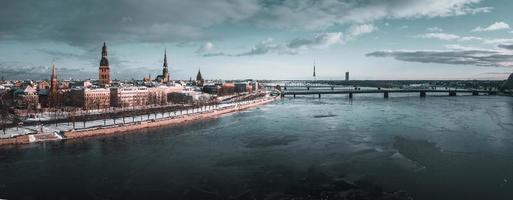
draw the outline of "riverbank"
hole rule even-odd
[[[227,107],[211,110],[204,112],[182,115],[178,117],[170,117],[158,119],[154,119],[129,123],[118,124],[107,126],[103,126],[83,129],[62,131],[62,137],[53,137],[53,140],[72,139],[105,135],[130,133],[135,131],[149,128],[153,128],[177,125],[193,121],[214,118],[218,117],[222,115],[252,108],[274,101],[276,97],[271,98],[256,100],[247,104],[237,104]],[[29,134],[8,138],[0,139],[0,145],[15,145],[52,140],[45,136],[43,140],[38,140],[30,139],[37,135],[42,135],[40,134]]]

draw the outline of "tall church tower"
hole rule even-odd
[[[102,48],[102,57],[100,62],[99,73],[99,80],[100,86],[105,86],[110,84],[110,71],[109,62],[107,56],[107,49],[105,41]]]
[[[198,72],[196,78],[196,85],[199,86],[203,86],[204,82],[204,80],[201,73],[200,69],[198,69]]]
[[[51,107],[55,107],[60,103],[58,97],[58,84],[57,80],[55,64],[53,64],[52,67],[52,73],[50,81],[50,90],[48,96],[48,106]]]
[[[50,93],[56,93],[58,89],[58,86],[56,74],[56,69],[54,64],[53,63],[52,69],[52,73],[50,83]]]
[[[166,51],[165,49],[164,57],[163,70],[162,74],[163,82],[166,83],[170,81],[169,70],[168,72],[167,56]]]

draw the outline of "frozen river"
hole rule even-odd
[[[435,97],[419,98],[415,96],[393,97],[384,100],[381,95],[358,95],[351,102],[345,96],[327,95],[321,99],[306,97],[293,99],[287,98],[253,109],[211,120],[195,122],[176,127],[149,130],[139,133],[36,144],[0,149],[0,199],[214,199],[340,199],[352,197],[356,199],[458,199],[513,199],[513,98],[496,96]]]

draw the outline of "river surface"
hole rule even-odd
[[[384,99],[379,95],[358,95],[351,101],[341,95],[326,95],[319,99],[311,97],[287,98],[253,109],[208,120],[195,122],[175,127],[153,129],[138,133],[27,145],[0,149],[0,199],[345,199],[513,199],[513,98],[494,96],[427,97],[407,96]]]

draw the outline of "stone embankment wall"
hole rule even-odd
[[[127,133],[133,131],[149,128],[167,126],[175,125],[190,121],[212,118],[219,116],[223,114],[234,112],[247,109],[273,101],[274,99],[264,100],[250,104],[245,105],[241,105],[237,107],[218,110],[198,114],[194,114],[176,118],[163,119],[152,121],[139,122],[130,124],[122,124],[113,126],[91,129],[80,130],[76,131],[72,130],[64,133],[65,138],[68,139],[87,137],[115,134],[118,133]]]
[[[27,135],[21,135],[23,136],[18,136],[13,138],[1,139],[0,140],[0,145],[9,145],[24,144],[28,144],[29,142],[29,136]]]

